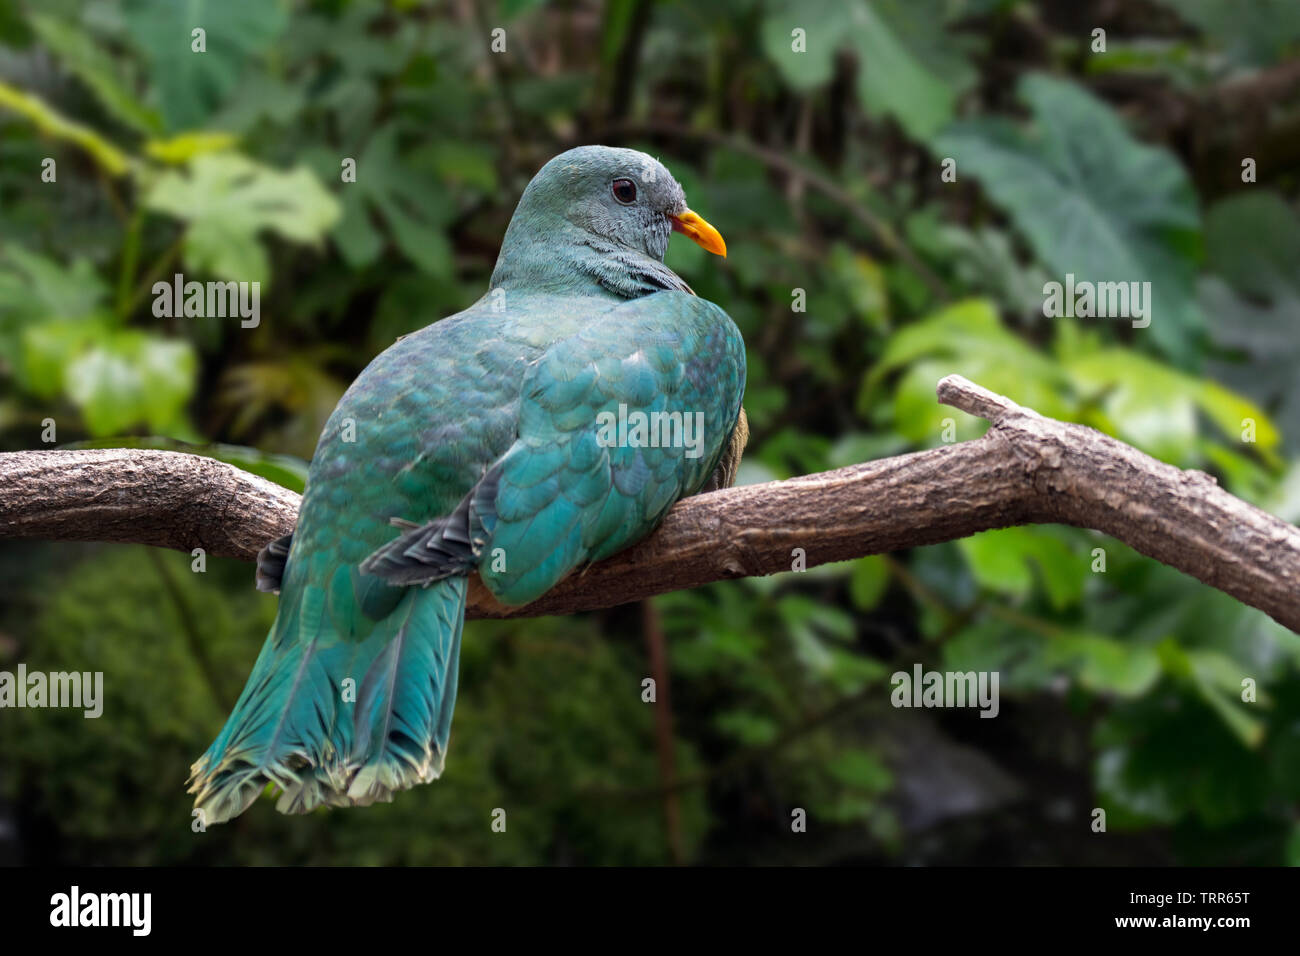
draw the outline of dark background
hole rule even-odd
[[[190,446],[298,488],[323,421],[351,378],[396,337],[464,307],[483,294],[503,231],[524,184],[556,152],[589,141],[642,148],[661,158],[730,246],[724,262],[676,238],[668,263],[736,319],[749,345],[750,444],[741,482],[787,477],[942,443],[945,417],[965,440],[984,424],[934,403],[934,383],[955,371],[1050,416],[1095,426],[1168,462],[1209,471],[1232,492],[1293,522],[1300,516],[1300,182],[1300,3],[1214,0],[948,0],[504,3],[0,0],[0,449],[41,448],[44,419],[56,421],[57,444]],[[251,566],[135,547],[5,542],[0,550],[0,669],[104,671],[107,700],[99,721],[55,709],[0,712],[0,860],[69,863],[557,863],[1300,864],[1300,638],[1232,599],[1092,532],[1040,525],[775,577],[718,584],[592,615],[467,626],[452,747],[443,779],[373,808],[283,818],[263,799],[231,825],[194,834],[183,781],[228,714],[275,613],[275,598],[253,592]],[[925,667],[1000,671],[1001,716],[891,708],[889,674]],[[189,278],[262,282],[261,323],[153,316],[151,284],[179,270]],[[1153,324],[1042,317],[1044,281],[1081,278],[1151,281]],[[666,647],[671,673],[671,738],[639,695],[654,647]],[[1258,702],[1241,702],[1242,677],[1259,681]],[[792,809],[808,811],[808,833],[791,833]],[[357,159],[357,182],[339,182],[345,157]],[[193,27],[206,30],[207,53],[190,52]],[[489,828],[496,807],[508,811],[505,835]],[[1106,809],[1107,832],[1092,832],[1093,808]],[[41,181],[44,158],[57,161],[57,182]]]

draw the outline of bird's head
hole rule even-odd
[[[636,150],[602,146],[583,146],[566,151],[547,162],[529,183],[513,215],[493,282],[527,271],[536,279],[546,264],[536,261],[526,270],[519,267],[542,254],[595,277],[602,285],[624,294],[642,294],[660,288],[686,288],[685,284],[662,264],[672,231],[680,232],[710,252],[726,257],[726,245],[718,231],[687,206],[683,188],[657,159]],[[646,257],[658,265],[647,270]]]

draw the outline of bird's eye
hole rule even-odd
[[[625,205],[629,205],[635,202],[637,197],[637,191],[636,186],[631,180],[625,179],[615,179],[612,184],[612,192],[617,201]]]

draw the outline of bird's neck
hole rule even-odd
[[[543,219],[535,216],[522,223],[517,215],[508,229],[491,280],[492,289],[522,288],[532,292],[577,295],[611,295],[624,298],[635,298],[667,289],[691,291],[688,285],[661,261],[576,226],[559,216]]]

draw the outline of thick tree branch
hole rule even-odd
[[[268,541],[293,531],[301,497],[294,492],[223,462],[195,455],[167,451],[106,449],[29,451],[0,454],[0,537],[139,543],[188,551],[201,546],[209,555],[252,560]]]
[[[1300,529],[1231,496],[1203,472],[1179,470],[1084,426],[1048,419],[955,375],[939,382],[939,401],[989,420],[991,428],[977,440],[783,481],[728,489],[684,500],[673,508],[659,529],[643,542],[570,578],[527,608],[502,609],[475,579],[470,594],[470,617],[533,616],[602,608],[717,580],[790,571],[794,548],[804,549],[807,566],[956,539],[984,530],[1028,523],[1061,523],[1099,530],[1268,614],[1300,633]],[[22,452],[0,455],[0,537],[136,542],[251,560],[266,542],[293,529],[299,497],[262,479],[210,459],[170,452],[104,450]]]

